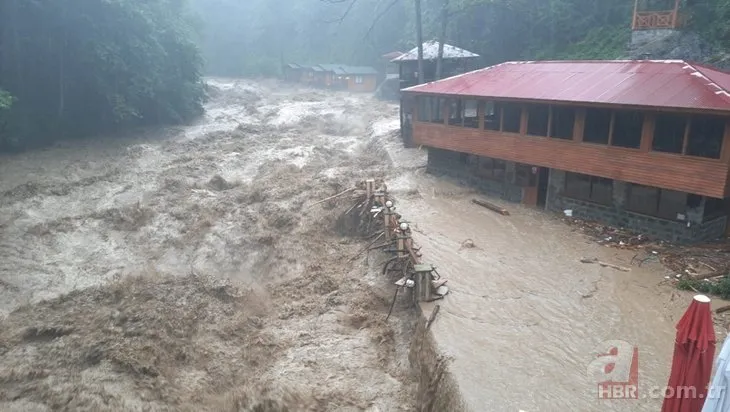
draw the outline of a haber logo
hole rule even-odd
[[[624,341],[619,340],[603,341],[594,351],[595,359],[589,365],[587,369],[589,377],[593,379],[592,381],[597,383],[597,394],[599,399],[638,399],[638,348]]]

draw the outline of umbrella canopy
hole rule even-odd
[[[715,375],[712,381],[710,392],[702,409],[702,412],[730,412],[730,395],[727,390],[730,383],[730,339],[726,337],[722,348],[716,362],[716,370]]]
[[[672,367],[662,408],[662,412],[695,412],[700,411],[707,393],[707,386],[711,377],[713,360],[715,348],[715,336],[710,307],[710,299],[702,295],[697,295],[677,325],[677,332]]]

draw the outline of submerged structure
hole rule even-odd
[[[428,147],[428,170],[433,173],[450,175],[509,200],[561,212],[571,210],[574,216],[596,220],[640,231],[655,237],[675,241],[695,241],[712,239],[724,235],[727,227],[730,190],[730,74],[710,67],[678,60],[660,61],[641,60],[637,61],[557,61],[509,62],[438,81],[405,89],[402,93],[415,102],[412,132],[414,144]]]

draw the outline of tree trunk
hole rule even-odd
[[[439,38],[439,43],[437,60],[436,65],[436,80],[440,80],[442,78],[443,70],[443,59],[444,45],[447,32],[448,22],[448,18],[449,14],[448,12],[449,0],[443,0],[443,3],[441,13],[441,32]]]
[[[423,84],[425,82],[424,77],[423,50],[422,26],[421,5],[421,0],[415,0],[416,18],[416,32],[418,52],[418,80],[419,84]]]

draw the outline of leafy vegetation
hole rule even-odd
[[[730,299],[730,277],[724,276],[718,281],[714,282],[705,280],[683,279],[677,283],[677,288],[682,290],[693,291],[701,293],[713,295],[725,299]]]
[[[0,86],[14,96],[12,103],[7,92],[0,93],[0,108],[4,108],[6,124],[0,131],[0,146],[7,148],[48,142],[65,136],[77,136],[141,125],[180,122],[199,114],[204,94],[200,76],[202,63],[185,0],[79,0],[75,1],[27,0],[4,0],[0,12]]]

